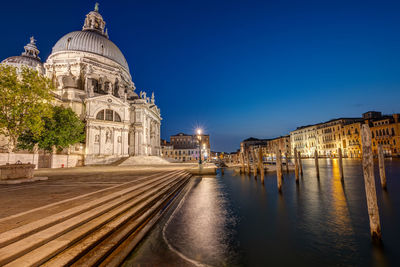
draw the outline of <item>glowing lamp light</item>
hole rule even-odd
[[[202,131],[201,129],[197,129],[197,134],[200,135],[201,135]]]

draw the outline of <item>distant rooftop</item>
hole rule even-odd
[[[183,136],[194,136],[198,134],[187,134],[180,132],[182,133],[175,134],[177,135],[173,135],[170,137]],[[209,134],[200,134],[203,136],[209,136]]]

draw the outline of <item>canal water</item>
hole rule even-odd
[[[252,176],[236,174],[228,169],[223,176],[194,178],[191,182],[191,186],[168,212],[141,244],[126,261],[124,266],[289,266],[400,266],[400,159],[386,160],[388,192],[381,190],[377,162],[375,162],[375,175],[383,238],[383,245],[376,245],[371,242],[364,184],[360,160],[343,159],[345,182],[340,181],[338,161],[334,159],[320,159],[320,180],[316,178],[314,160],[303,160],[304,175],[296,186],[294,173],[284,174],[282,194],[278,193],[275,173],[266,175],[264,186]]]

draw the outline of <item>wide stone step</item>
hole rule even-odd
[[[117,199],[126,194],[128,194],[136,190],[140,190],[160,181],[160,179],[167,179],[175,175],[179,175],[183,171],[179,171],[165,174],[155,177],[153,177],[147,181],[140,184],[136,184],[132,186],[127,188],[99,198],[86,203],[63,211],[58,213],[33,222],[13,229],[6,232],[0,234],[0,248],[22,239],[29,235],[33,234],[51,226],[66,220],[102,205],[102,204],[107,203],[115,199]]]
[[[120,231],[113,235],[112,240],[102,241],[106,246],[108,242],[114,243],[114,247],[99,261],[95,265],[100,267],[113,266],[120,266],[126,258],[153,227],[167,210],[171,207],[173,202],[177,199],[177,194],[184,194],[184,191],[188,189],[189,178],[178,188],[178,189],[167,198],[159,201],[159,204],[154,205],[153,209],[148,213],[152,212],[150,216],[143,214],[136,222],[130,221],[125,228],[121,229]]]
[[[190,183],[190,179],[187,179],[185,183],[166,199],[158,208],[158,210],[154,209],[150,217],[143,214],[141,220],[145,220],[146,222],[135,228],[134,223],[136,222],[129,222],[128,226],[121,230],[121,232],[125,232],[129,231],[129,233],[124,239],[119,241],[117,246],[100,261],[96,266],[102,267],[115,266],[120,266],[129,255],[137,246],[140,242],[146,235],[154,226],[168,209],[172,207],[175,201],[179,201],[180,197],[177,195],[183,195],[191,189]],[[157,206],[155,204],[154,208]],[[121,233],[116,233],[119,235]]]
[[[114,209],[116,209],[123,213],[124,209],[119,207],[129,201],[134,201],[131,203],[136,203],[143,200],[160,188],[171,183],[180,178],[176,178],[177,175],[171,174],[158,179],[156,182],[146,183],[146,186],[142,186],[138,188],[135,185],[135,190],[126,189],[118,192],[119,198],[112,198],[112,200],[101,205],[56,224],[53,225],[10,244],[0,249],[0,265],[5,264],[22,256],[32,250],[43,245],[72,230],[100,216],[109,212]]]
[[[60,266],[67,265],[82,252],[93,246],[108,235],[114,231],[122,224],[134,216],[138,216],[153,205],[156,200],[163,197],[173,188],[182,182],[183,178],[178,176],[154,187],[141,195],[137,198],[122,205],[117,208],[98,217],[74,229],[17,259],[5,266],[36,266],[41,264],[55,255],[62,252],[61,257],[57,256],[54,260],[58,259],[58,262],[47,263],[50,266]],[[72,245],[74,249],[69,249]],[[93,236],[98,238],[93,238]]]
[[[99,261],[115,247],[116,242],[122,241],[132,230],[126,231],[128,228],[126,225],[138,227],[146,222],[146,221],[160,206],[164,202],[188,181],[189,175],[184,175],[180,180],[169,187],[165,187],[156,195],[152,197],[145,202],[133,207],[125,213],[106,224],[101,228],[86,237],[77,243],[43,264],[43,266],[64,266],[73,264],[79,266],[83,264],[87,266],[95,265]]]
[[[61,208],[64,206],[76,206],[83,202],[82,200],[86,199],[85,203],[94,199],[99,198],[105,195],[127,188],[132,185],[137,184],[155,177],[161,174],[168,174],[164,171],[159,171],[161,172],[157,172],[134,179],[130,181],[108,187],[95,191],[81,195],[55,202],[42,206],[31,209],[15,214],[6,217],[0,218],[0,224],[3,229],[6,224],[10,226],[6,230],[2,230],[1,233],[8,231],[14,228],[19,227],[18,223],[22,223],[19,225],[24,225],[39,219],[29,220],[30,217],[34,217],[38,214],[43,214],[43,216],[38,218],[42,218],[50,216],[46,211],[56,210],[53,214],[57,213],[61,210],[65,210],[70,208]],[[81,182],[82,184],[86,184],[85,182]]]

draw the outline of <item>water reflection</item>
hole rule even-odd
[[[196,265],[226,265],[229,260],[229,239],[231,238],[230,227],[234,226],[235,220],[229,212],[226,206],[226,197],[223,193],[221,186],[215,178],[203,178],[199,184],[193,189],[192,194],[188,195],[183,204],[173,215],[172,218],[165,227],[164,232],[166,241],[172,249],[182,257]]]
[[[341,180],[340,173],[339,164],[337,159],[332,159],[332,168],[333,176],[331,180],[332,182],[332,202],[333,206],[332,213],[333,222],[332,222],[335,226],[335,230],[339,234],[339,232],[352,232],[350,221],[349,212],[345,195],[344,190],[344,184]]]
[[[156,236],[150,236],[143,247],[136,252],[137,258],[131,261],[132,265],[139,263],[154,263],[154,258],[158,257],[157,265],[191,266],[195,265],[230,266],[331,266],[335,265],[360,266],[400,266],[400,248],[398,244],[400,237],[400,193],[400,178],[400,159],[387,163],[388,192],[384,192],[377,186],[378,204],[380,211],[384,247],[376,247],[371,242],[365,193],[361,164],[359,160],[344,160],[344,182],[341,181],[338,162],[334,159],[320,159],[320,180],[316,178],[314,159],[304,159],[303,164],[304,175],[297,186],[293,172],[284,175],[282,194],[278,194],[276,173],[268,173],[265,177],[265,184],[262,186],[260,179],[252,180],[253,176],[241,175],[226,170],[224,177],[204,178],[191,190],[180,208],[175,211],[167,224],[162,224],[167,242],[170,246],[161,247],[164,239]],[[376,179],[380,179],[376,168]]]

